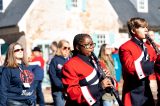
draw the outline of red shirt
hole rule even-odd
[[[34,57],[31,62],[39,62],[40,64],[38,65],[42,66],[40,67],[44,69],[44,58],[43,60],[42,56],[37,56],[39,57]]]

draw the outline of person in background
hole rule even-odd
[[[0,83],[0,106],[35,106],[36,96],[35,98],[34,81],[34,75],[33,71],[36,71],[40,69],[40,67],[38,66],[34,66],[28,65],[25,55],[24,49],[20,43],[15,42],[11,44],[10,44],[8,49],[4,63],[4,67],[3,69],[1,78]]]
[[[160,48],[160,44],[155,41],[155,35],[154,31],[150,30],[149,30],[148,34],[153,41],[157,47],[159,50]],[[147,39],[147,43],[152,46],[149,42]]]
[[[119,83],[120,82],[122,78],[121,79],[122,75],[122,67],[120,62],[119,53],[118,55],[119,49],[117,47],[113,47],[112,50],[112,57],[114,62],[115,68],[116,81]]]
[[[150,30],[149,29],[148,34],[153,41],[158,48],[160,46],[155,42],[155,38],[154,31]],[[149,76],[149,79],[152,80],[156,80],[156,77],[154,72],[153,74]],[[151,43],[147,40],[146,39],[146,43],[150,45],[152,47],[153,47]]]
[[[97,67],[99,65],[95,62],[95,58],[92,57],[94,57],[92,54],[94,50],[95,44],[96,43],[93,43],[91,36],[87,34],[78,34],[74,37],[73,44],[74,50],[72,51],[73,53],[73,57],[67,62],[63,65],[62,74],[62,82],[64,86],[64,92],[66,92],[68,96],[65,106],[90,106],[102,106],[102,99],[101,101],[102,96],[105,92],[105,90],[107,87],[111,87],[113,86],[111,82],[112,81],[107,78],[103,79],[100,72]]]
[[[49,66],[49,75],[51,83],[51,87],[53,100],[54,102],[54,106],[64,106],[65,102],[64,96],[62,91],[63,87],[62,81],[61,80],[62,76],[61,74],[62,68],[64,64],[65,63],[69,60],[70,56],[70,48],[71,50],[69,42],[66,40],[60,40],[57,47],[58,47],[57,52],[53,58],[52,59]]]
[[[124,81],[123,88],[122,96],[122,100],[124,104],[124,106],[155,106],[155,105],[152,93],[149,84],[150,82],[148,77],[153,73],[154,69],[154,62],[156,59],[156,54],[153,48],[145,42],[143,41],[146,37],[146,34],[148,34],[148,22],[144,19],[139,17],[135,17],[130,19],[129,19],[127,23],[129,32],[131,36],[131,39],[120,46],[119,51],[120,60],[122,65],[122,73]]]
[[[56,41],[53,41],[50,46],[51,53],[49,54],[47,62],[46,61],[47,65],[46,63],[47,74],[49,74],[49,65],[52,59],[55,55],[57,51],[58,46],[57,48],[58,45]]]
[[[159,55],[158,53],[157,58],[155,62],[154,68],[155,70],[155,74],[157,83],[157,87],[158,88],[157,92],[158,90],[157,95],[157,101],[156,106],[160,106],[160,53]]]
[[[38,47],[34,47],[34,49],[32,51],[32,58],[29,63],[31,65],[39,65],[41,68],[41,70],[38,70],[34,72],[35,76],[35,87],[36,91],[37,103],[41,106],[45,106],[45,102],[43,93],[42,88],[42,83],[44,76],[44,58],[43,60],[41,49]]]
[[[150,76],[149,77],[149,78],[152,84],[153,83],[154,83],[154,80],[158,81],[157,82],[157,86],[158,90],[156,91],[158,91],[157,96],[157,101],[156,106],[160,106],[160,74],[159,69],[160,71],[160,54],[159,56],[160,52],[159,49],[160,51],[159,47],[160,49],[160,45],[159,44],[155,42],[155,38],[154,31],[150,30],[148,33],[148,34],[152,40],[152,41],[155,45],[157,49],[157,51],[155,50],[157,54],[158,55],[156,60],[155,63],[155,68],[154,66],[155,72]],[[145,41],[152,47],[153,47],[152,44],[148,41],[150,40]],[[153,84],[150,85],[151,87],[151,90],[154,90],[155,86],[152,86]]]
[[[51,59],[55,56],[58,46],[57,48],[58,45],[56,41],[53,41],[50,46],[51,54],[50,52],[49,57],[47,63],[49,65],[51,61]]]
[[[38,47],[34,47],[32,51],[32,57],[30,61],[31,62],[34,64],[38,64],[43,70],[44,68],[44,64],[45,62],[42,56],[42,52],[40,48],[41,47],[36,46]]]
[[[100,48],[100,51],[98,57],[100,62],[103,69],[107,69],[109,72],[110,74],[108,75],[114,79],[115,79],[115,73],[114,62],[112,56],[112,47],[107,44],[102,44]],[[112,94],[109,92],[105,93],[102,97],[103,102],[103,106],[109,106],[118,105],[117,101],[113,94]],[[116,83],[115,84],[116,86]]]

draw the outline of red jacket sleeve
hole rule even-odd
[[[76,71],[69,71],[67,67],[67,66],[64,65],[63,69],[62,70],[62,74],[65,75],[65,78],[62,77],[62,81],[63,83],[65,88],[68,88],[66,90],[68,91],[66,91],[68,95],[71,99],[71,100],[75,100],[79,103],[81,103],[85,102],[85,99],[84,99],[82,94],[81,91],[79,83],[79,78],[75,72]]]
[[[153,59],[154,55],[153,48],[152,48],[148,46],[147,47],[149,56],[149,60],[144,60],[144,55],[142,51],[139,46],[130,41],[131,42],[128,42],[121,46],[119,50],[119,54],[122,66],[123,71],[123,75],[124,79],[126,79],[125,77],[131,76],[137,79],[142,79],[148,76],[153,73],[154,61]]]
[[[130,52],[128,48],[124,47],[121,47],[119,50],[119,54],[121,62],[123,69],[124,72],[125,70],[125,73],[133,75],[135,74],[135,72],[134,59],[131,52]]]

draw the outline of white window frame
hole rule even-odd
[[[9,5],[12,1],[13,0],[2,0],[2,10],[0,10],[0,12],[5,12],[5,11]]]
[[[137,0],[137,11],[140,12],[144,13],[148,13],[148,0]]]
[[[1,12],[3,8],[3,0],[1,0],[2,9],[1,7],[0,10]]]

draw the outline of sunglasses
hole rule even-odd
[[[22,48],[20,49],[15,49],[14,52],[17,52],[25,50]]]
[[[70,47],[63,47],[63,50],[70,50]]]
[[[84,45],[78,44],[81,46],[85,48],[85,49],[89,49],[89,48],[97,46],[96,45],[96,43],[92,43],[88,44],[82,44]]]

